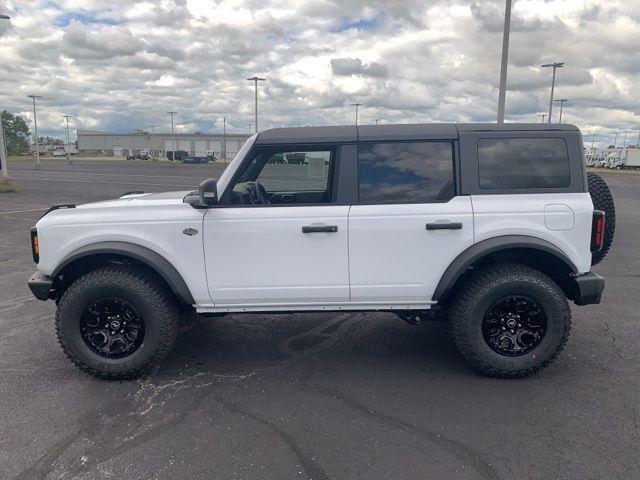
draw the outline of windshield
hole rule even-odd
[[[255,134],[249,138],[248,138],[229,165],[220,177],[217,183],[217,190],[219,195],[222,195],[231,178],[241,162],[253,145],[257,137],[257,134]]]

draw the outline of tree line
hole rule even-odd
[[[18,115],[14,115],[4,110],[0,114],[1,124],[4,129],[7,152],[10,155],[18,155],[30,150],[29,139],[31,135],[29,127],[24,118]],[[47,136],[38,138],[40,145],[64,145],[63,141],[57,138]]]

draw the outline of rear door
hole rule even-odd
[[[359,202],[351,207],[349,218],[350,295],[352,303],[382,304],[382,308],[427,308],[431,303],[431,298],[444,271],[455,258],[473,243],[473,218],[470,197],[456,195],[454,142],[447,140],[397,142],[389,141],[361,143],[358,148],[358,170]]]

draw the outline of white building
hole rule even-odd
[[[81,154],[116,156],[136,155],[145,149],[150,149],[158,156],[166,156],[166,151],[179,150],[187,151],[189,155],[205,156],[207,151],[214,151],[216,158],[222,158],[226,147],[226,157],[230,159],[238,152],[242,145],[250,135],[246,134],[228,134],[224,135],[220,133],[210,134],[190,134],[174,133],[173,140],[170,133],[152,133],[141,131],[136,131],[132,133],[123,134],[100,131],[78,130],[78,149]]]

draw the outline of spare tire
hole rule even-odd
[[[601,262],[607,254],[613,242],[614,235],[615,231],[616,219],[615,207],[613,197],[607,184],[601,176],[591,172],[587,172],[588,188],[595,209],[605,211],[605,233],[603,246],[601,250],[592,254],[592,266]]]

